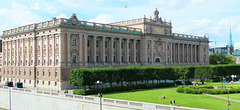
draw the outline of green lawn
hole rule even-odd
[[[236,93],[238,94],[229,94],[229,98],[231,99],[238,100],[240,101],[240,93]],[[228,98],[228,94],[220,94],[222,95],[217,95],[223,97]]]
[[[217,98],[204,95],[189,94],[179,93],[176,92],[176,88],[168,88],[164,89],[160,89],[142,90],[136,90],[136,92],[128,92],[112,93],[104,94],[103,97],[110,98],[119,99],[136,101],[153,103],[164,104],[169,105],[169,101],[173,99],[177,100],[176,101],[176,106],[183,106],[197,108],[201,108],[219,110],[226,110],[227,108],[226,103],[227,105],[227,100],[225,100]],[[240,103],[235,102],[231,102],[230,110],[240,110]],[[167,98],[165,99],[160,99],[159,96],[164,96]]]

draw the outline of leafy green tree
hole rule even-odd
[[[210,64],[236,64],[236,61],[235,63],[236,59],[235,58],[231,56],[218,54],[213,54],[215,55],[211,55],[209,56]]]
[[[175,73],[178,75],[179,79],[183,79],[184,81],[184,87],[185,85],[186,78],[187,80],[189,75],[188,74],[189,70],[187,69],[189,68],[183,67],[178,66],[174,68]]]

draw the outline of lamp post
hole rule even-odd
[[[228,94],[228,105],[227,103],[228,107],[228,110],[229,110],[230,101],[229,100],[229,90],[227,90]]]
[[[100,84],[102,83],[99,81],[95,82],[99,85],[100,89],[99,98],[100,96],[100,110],[102,110],[102,99],[101,88]]]

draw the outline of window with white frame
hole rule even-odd
[[[38,42],[38,47],[40,47],[40,39]]]
[[[58,45],[58,38],[56,36],[56,45]]]
[[[59,59],[57,54],[56,59],[56,64],[58,64],[58,61]]]
[[[49,42],[50,47],[52,44],[52,39],[50,37]]]
[[[44,38],[44,46],[46,46],[46,40]]]
[[[50,56],[50,66],[52,62],[52,56]]]

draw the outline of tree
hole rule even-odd
[[[213,55],[211,55],[209,56],[210,64],[236,64],[236,63],[235,60],[236,62],[235,58],[227,55],[215,54]]]
[[[188,74],[189,71],[188,68],[184,67],[177,66],[179,67],[175,67],[174,70],[177,75],[178,75],[179,79],[183,79],[184,81],[184,85],[185,87],[185,82],[188,77],[186,76],[190,76]]]

